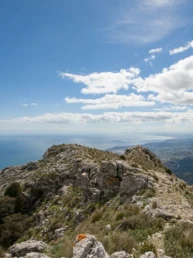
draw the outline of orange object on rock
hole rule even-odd
[[[87,237],[86,234],[79,234],[77,237],[77,242],[78,242],[86,238]]]

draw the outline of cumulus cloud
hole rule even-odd
[[[103,98],[95,99],[75,99],[66,98],[66,103],[79,103],[88,104],[83,107],[83,109],[119,108],[125,106],[150,106],[156,104],[153,102],[158,102],[176,105],[193,105],[193,55],[181,60],[167,68],[163,68],[162,72],[150,75],[144,79],[140,75],[140,71],[138,68],[122,69],[118,72],[109,72],[93,73],[86,75],[80,75],[65,73],[59,73],[64,78],[70,78],[76,83],[81,83],[87,86],[80,91],[85,94],[97,94],[116,93],[122,89],[129,90],[134,90],[138,92],[145,92],[149,93],[148,97],[144,99],[143,96],[135,94],[126,95],[106,94]]]
[[[101,98],[93,99],[85,99],[69,98],[65,98],[65,101],[68,103],[78,103],[89,104],[84,106],[81,108],[85,110],[92,109],[117,109],[123,107],[130,107],[151,106],[155,105],[155,102],[151,101],[146,101],[144,97],[141,95],[137,95],[132,93],[131,95],[121,95],[111,94],[113,95],[108,94]]]
[[[175,48],[175,49],[169,51],[170,55],[172,55],[176,54],[181,53],[190,49],[193,48],[193,41],[190,41],[192,42],[188,42],[185,46],[180,46],[179,48]]]
[[[94,94],[117,93],[118,90],[123,89],[127,90],[129,84],[132,84],[134,78],[135,78],[140,74],[140,70],[137,68],[130,67],[132,68],[126,69],[122,69],[118,72],[109,72],[93,73],[86,75],[80,75],[61,72],[58,74],[63,78],[68,78],[72,80],[76,83],[81,83],[87,86],[84,88],[80,91],[84,94]]]
[[[151,54],[156,53],[160,53],[162,50],[162,48],[154,48],[156,49],[152,49],[148,52]]]
[[[192,118],[193,114],[193,110],[189,110],[185,112],[163,112],[165,111],[159,112],[106,112],[102,114],[96,115],[97,114],[81,113],[49,113],[38,116],[32,117],[22,117],[10,120],[4,121],[0,120],[0,122],[4,122],[25,123],[65,123],[100,123],[98,122],[107,123],[117,123],[121,122],[126,123],[144,123],[148,122],[159,123],[181,124],[182,123],[193,124],[193,120]]]
[[[176,105],[193,105],[193,56],[191,56],[179,61],[173,65],[168,68],[164,68],[162,72],[155,74],[151,75],[144,79],[140,77],[136,78],[134,84],[134,88],[139,92],[154,92],[148,96],[148,100],[152,101],[156,101],[164,103],[168,103]]]

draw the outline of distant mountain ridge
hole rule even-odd
[[[152,142],[141,145],[147,148],[157,155],[157,156],[165,165],[167,167],[173,171],[178,177],[184,180],[189,184],[193,184],[193,138],[188,138],[190,139],[178,139],[166,140],[162,142]],[[131,147],[133,146],[116,146],[112,148],[109,148],[108,150],[119,154],[123,154],[126,148]]]

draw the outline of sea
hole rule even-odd
[[[0,135],[0,170],[6,167],[24,164],[31,161],[35,161],[41,159],[44,153],[47,149],[53,145],[74,143],[103,150],[116,146],[128,146],[148,143],[149,142],[161,141],[173,138],[169,136],[140,134],[134,135],[122,134],[120,135]]]

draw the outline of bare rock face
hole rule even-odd
[[[85,234],[81,234],[77,236],[73,250],[73,258],[110,258],[108,254],[106,252],[102,244],[103,243],[98,242],[94,236],[92,235]]]
[[[30,241],[23,242],[19,244],[15,244],[9,248],[9,251],[13,257],[15,256],[17,257],[24,256],[28,254],[33,252],[40,253],[44,252],[45,250],[49,248],[49,246],[45,243],[41,241],[29,240]]]
[[[133,173],[129,171],[123,175],[123,178],[121,182],[120,189],[120,193],[123,194],[131,195],[137,193],[139,190],[144,189],[148,187],[148,178],[146,176],[138,174]]]
[[[131,256],[127,253],[124,251],[119,251],[121,252],[116,252],[112,254],[111,254],[110,258],[130,258]]]
[[[108,199],[117,194],[120,193],[123,195],[131,195],[136,193],[140,190],[148,187],[148,177],[142,174],[143,171],[137,168],[133,167],[129,165],[125,162],[120,160],[114,161],[103,161],[100,166],[96,164],[89,162],[85,164],[85,162],[80,162],[78,170],[82,172],[76,172],[77,176],[77,180],[76,181],[81,187],[84,191],[85,196],[87,200],[95,201],[99,201],[102,199]]]

